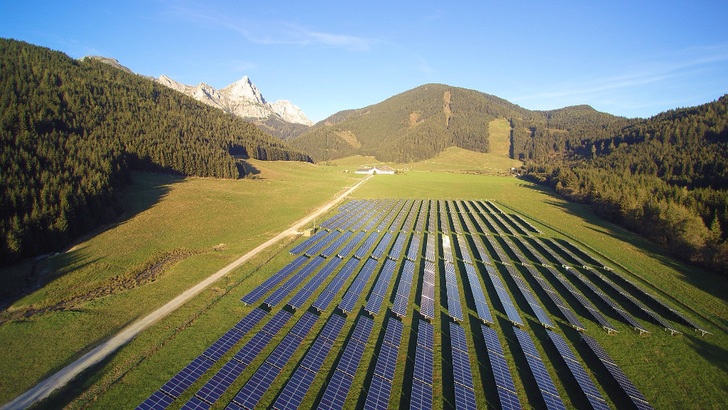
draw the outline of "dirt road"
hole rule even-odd
[[[370,175],[334,199],[328,202],[308,216],[300,220],[289,228],[250,251],[229,265],[218,271],[196,285],[190,288],[147,316],[130,325],[97,347],[18,397],[12,401],[3,405],[0,409],[24,409],[49,396],[53,391],[62,387],[83,371],[104,359],[157,321],[166,316],[193,298],[209,286],[246,262],[262,251],[281,240],[295,234],[316,218],[324,214],[341,202],[354,191],[373,176]]]

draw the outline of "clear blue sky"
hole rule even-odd
[[[59,50],[75,58],[96,54],[114,58],[137,73],[158,77],[163,74],[188,85],[204,82],[220,89],[247,74],[268,100],[290,99],[316,122],[340,110],[363,107],[423,84],[437,82],[493,94],[529,109],[552,109],[574,104],[589,104],[598,110],[630,117],[648,117],[668,109],[706,103],[728,93],[728,2],[724,1],[406,1],[369,2],[257,1],[70,1],[0,0],[0,37],[13,38]]]

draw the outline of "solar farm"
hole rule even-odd
[[[651,408],[650,401],[595,338],[586,333],[602,332],[618,339],[625,328],[644,337],[670,338],[689,331],[704,337],[708,332],[681,311],[616,271],[598,255],[577,244],[542,233],[528,218],[493,201],[376,199],[348,201],[319,226],[317,233],[294,243],[285,266],[246,294],[240,302],[252,308],[242,319],[162,385],[137,407],[141,409],[273,408],[288,409],[315,407],[324,409],[449,408],[565,408],[564,391],[571,402],[595,408],[610,408],[603,392],[609,392],[609,401],[620,407]],[[548,371],[556,366],[567,371]]]

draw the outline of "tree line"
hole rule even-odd
[[[129,172],[134,169],[218,178],[239,178],[245,174],[233,156],[243,155],[258,159],[311,161],[309,156],[293,149],[252,125],[144,78],[91,59],[75,60],[62,53],[12,40],[0,39],[0,168],[0,262],[7,263],[22,257],[59,249],[78,235],[116,218],[123,210],[119,190],[129,179]]]
[[[615,131],[601,125],[590,135],[588,129],[569,146],[562,155],[542,156],[528,162],[526,166],[526,176],[537,182],[548,184],[566,198],[589,204],[600,215],[638,233],[663,246],[680,259],[728,276],[728,143],[728,95],[716,101],[696,107],[668,111],[646,120],[631,120],[629,124]]]

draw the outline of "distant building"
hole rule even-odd
[[[391,167],[387,166],[376,166],[372,167],[364,167],[359,169],[354,172],[360,174],[387,174],[391,175],[396,173]]]

